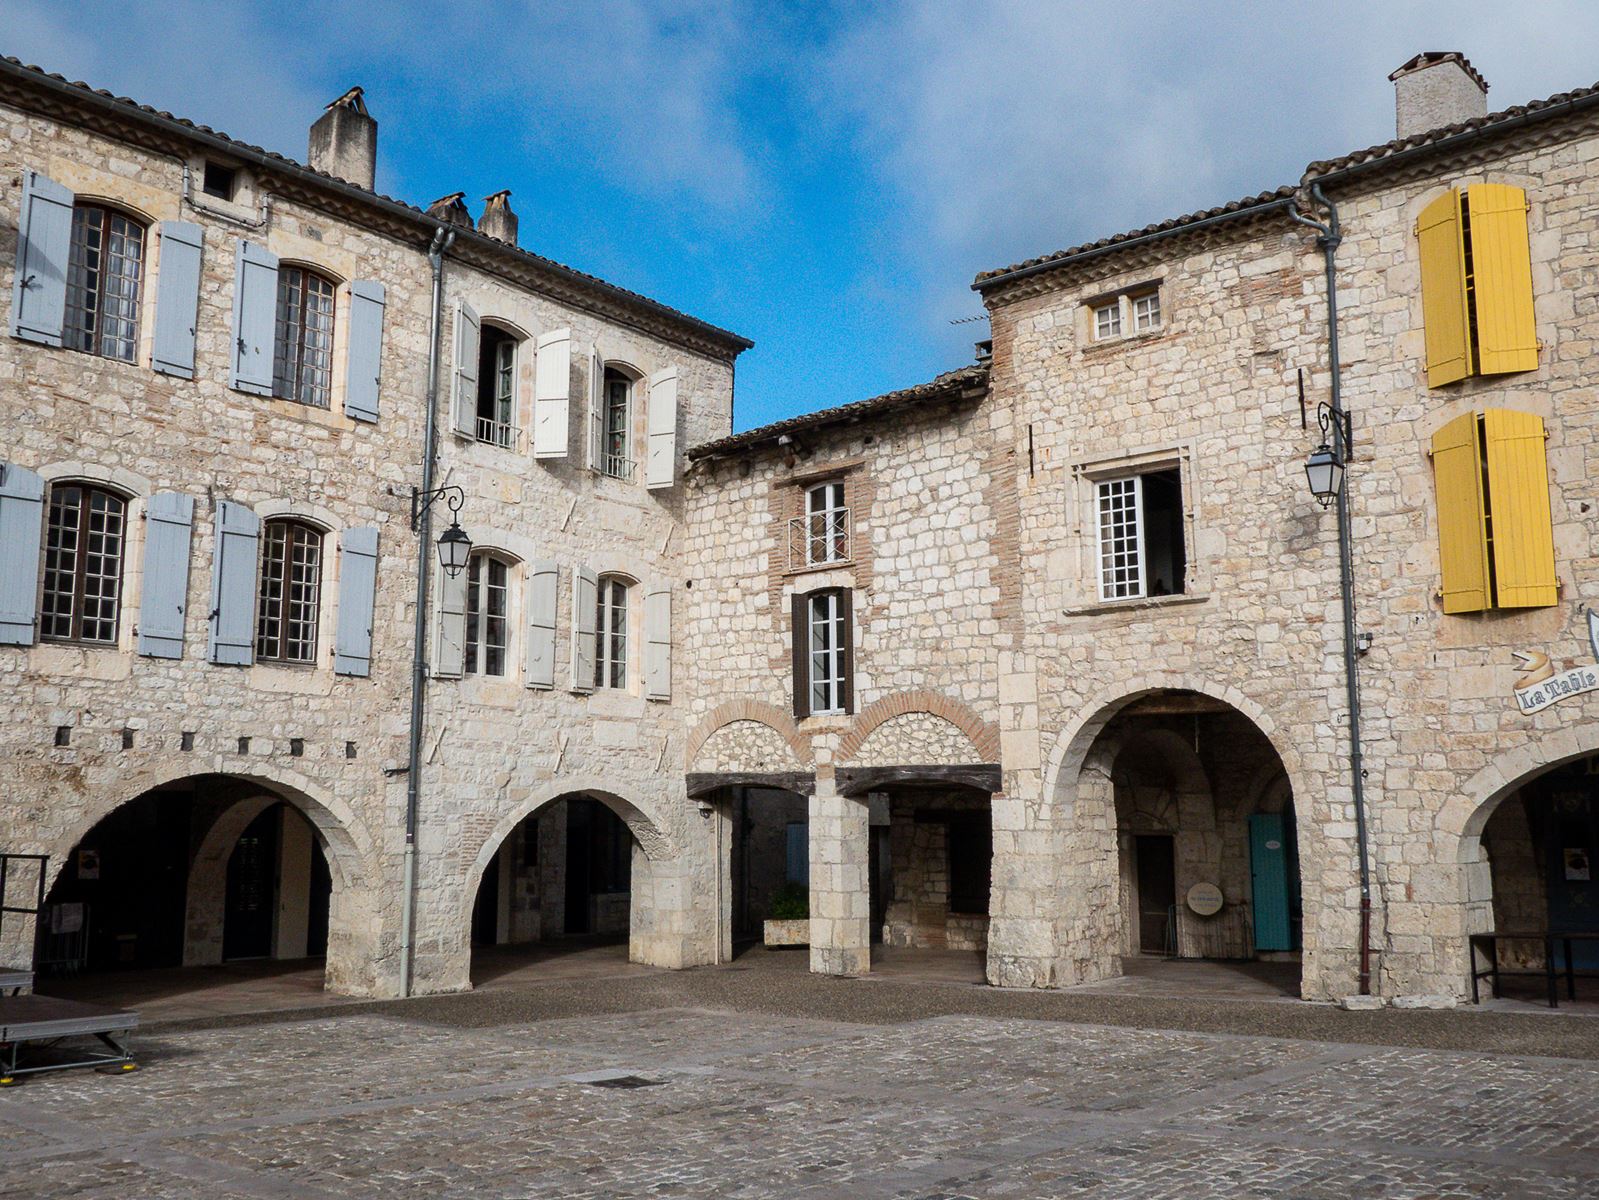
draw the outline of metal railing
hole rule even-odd
[[[606,454],[603,458],[603,473],[607,476],[620,479],[629,480],[633,478],[635,471],[635,461],[629,457],[618,455]]]
[[[476,440],[485,443],[508,449],[516,449],[518,442],[518,431],[513,424],[478,416],[476,427]]]
[[[842,508],[807,514],[789,520],[788,569],[792,571],[808,567],[848,563],[852,560],[850,509]]]

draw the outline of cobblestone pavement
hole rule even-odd
[[[874,1023],[687,1005],[495,1023],[441,1016],[439,1006],[411,1003],[220,1027],[152,1030],[138,1040],[144,1069],[119,1079],[83,1072],[39,1078],[0,1095],[0,1196],[65,1198],[426,1197],[891,1197],[900,1200],[1059,1197],[1599,1197],[1599,1061],[1079,1024],[970,1013]]]

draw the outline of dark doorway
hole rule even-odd
[[[472,916],[471,937],[473,946],[498,944],[499,899],[500,895],[499,870],[500,855],[496,854],[484,870],[477,892]]]
[[[1539,815],[1544,831],[1549,927],[1550,933],[1575,932],[1593,933],[1599,926],[1599,872],[1594,865],[1599,849],[1599,779],[1581,770],[1567,769],[1549,775]],[[1572,942],[1573,966],[1589,970],[1599,969],[1599,943]]]
[[[569,803],[567,814],[567,843],[564,918],[564,931],[568,934],[582,934],[590,931],[590,905],[592,854],[591,844],[593,820],[592,803],[585,800],[574,800]]]
[[[232,851],[227,868],[225,909],[223,931],[223,959],[267,958],[272,956],[275,916],[277,905],[280,822],[282,814],[279,806],[274,805],[259,814],[246,828]]]
[[[891,830],[889,825],[876,825],[869,828],[869,875],[870,943],[882,943],[889,904],[894,894],[892,868]]]
[[[1144,953],[1170,953],[1174,948],[1169,945],[1170,918],[1176,901],[1174,838],[1168,835],[1137,835],[1135,839],[1135,861],[1138,903],[1139,950]]]
[[[992,863],[992,820],[989,810],[958,813],[949,820],[947,839],[949,882],[949,911],[953,913],[983,916],[989,916]]]

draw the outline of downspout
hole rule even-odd
[[[1369,996],[1371,988],[1370,940],[1371,918],[1371,891],[1367,827],[1364,798],[1364,773],[1360,713],[1352,543],[1348,495],[1349,472],[1344,470],[1336,497],[1339,548],[1345,682],[1349,724],[1349,762],[1357,841],[1360,887],[1358,992]],[[1312,199],[1328,213],[1327,224],[1308,218],[1291,205],[1287,213],[1293,221],[1318,231],[1317,243],[1324,255],[1327,305],[1332,447],[1340,462],[1347,465],[1350,457],[1349,420],[1342,403],[1336,286],[1336,251],[1342,239],[1337,207],[1325,196],[1318,180],[1309,188]]]
[[[428,667],[426,650],[427,612],[432,554],[431,505],[424,505],[418,519],[418,552],[410,716],[408,737],[406,813],[403,876],[401,951],[401,996],[412,995],[416,896],[416,838],[419,820],[421,749]],[[454,230],[442,225],[436,229],[428,253],[432,276],[427,389],[421,490],[425,496],[434,490],[436,447],[436,416],[441,328],[443,256],[455,240]]]

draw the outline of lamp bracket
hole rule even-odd
[[[411,528],[414,532],[418,530],[421,517],[430,510],[435,501],[443,498],[452,514],[458,514],[464,502],[464,490],[458,485],[449,485],[427,492],[423,492],[413,487],[411,493]]]
[[[1340,463],[1347,463],[1352,456],[1352,420],[1349,412],[1326,401],[1319,401],[1317,407],[1317,419],[1324,438],[1330,440],[1331,446]]]

